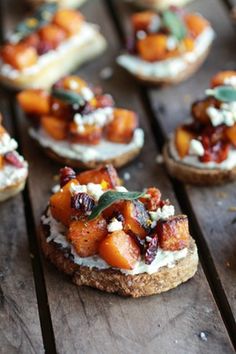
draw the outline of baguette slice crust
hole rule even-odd
[[[2,202],[16,195],[22,191],[24,189],[26,181],[26,177],[14,184],[1,189],[0,190],[0,202]]]
[[[94,37],[89,40],[86,44],[80,45],[76,44],[70,47],[69,47],[67,51],[60,52],[54,60],[49,62],[45,65],[38,71],[30,74],[21,73],[17,78],[13,78],[0,72],[0,81],[5,85],[14,89],[40,88],[45,89],[49,88],[57,81],[62,77],[69,73],[73,71],[83,64],[93,59],[103,53],[106,48],[107,44],[105,39],[99,32],[95,32]]]
[[[145,8],[160,10],[162,10],[167,8],[170,6],[177,6],[179,7],[184,6],[188,3],[192,1],[193,0],[134,0],[134,4],[140,7]]]
[[[41,224],[40,235],[40,240],[43,253],[59,270],[71,277],[73,283],[74,283],[78,286],[87,286],[101,290],[110,293],[116,293],[123,296],[130,296],[135,298],[143,296],[147,296],[164,292],[174,288],[193,277],[197,270],[198,262],[198,257],[197,248],[194,240],[191,238],[187,256],[184,258],[177,261],[174,267],[169,268],[165,267],[160,268],[158,272],[151,274],[144,273],[135,275],[126,275],[118,270],[112,269],[104,269],[100,270],[95,268],[90,269],[89,267],[84,266],[80,266],[74,263],[66,249],[61,249],[57,244],[52,241],[48,243],[46,240],[50,231],[49,226]]]
[[[82,6],[82,4],[86,2],[88,0],[55,0],[54,2],[58,4],[59,8],[76,8]],[[51,1],[41,0],[27,0],[27,3],[31,5],[32,7],[36,7],[44,3],[51,3]]]
[[[166,167],[170,175],[175,178],[180,180],[185,183],[203,186],[210,186],[217,185],[229,182],[236,180],[236,167],[230,170],[218,169],[202,169],[182,163],[176,160],[171,156],[169,147],[169,143],[166,143],[163,150],[163,155]]]

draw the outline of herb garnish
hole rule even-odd
[[[90,220],[97,218],[102,212],[103,211],[115,202],[121,200],[134,200],[139,198],[145,194],[145,192],[123,192],[113,191],[111,190],[106,192],[99,198],[98,205],[94,207],[91,214],[88,218]]]
[[[77,105],[82,106],[86,103],[84,99],[79,93],[72,91],[66,90],[62,88],[53,88],[51,92],[51,95],[56,98],[65,102],[72,105],[75,104],[79,104]]]
[[[168,10],[164,11],[163,10],[162,17],[164,26],[167,27],[167,28],[174,37],[180,41],[184,39],[185,38],[187,34],[187,30],[186,27],[180,17],[175,12]]]
[[[234,87],[230,86],[217,86],[219,87],[214,87],[216,88],[206,90],[206,94],[215,98],[220,101],[227,102],[231,102],[236,101],[236,90]]]

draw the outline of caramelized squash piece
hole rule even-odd
[[[121,200],[123,201],[118,201],[114,203],[104,210],[102,214],[106,219],[107,220],[111,220],[113,217],[118,218],[116,217],[121,217],[121,221],[123,218],[123,210],[125,202],[125,201]]]
[[[205,125],[209,123],[210,123],[210,119],[207,113],[207,109],[211,106],[216,107],[219,105],[214,97],[207,97],[205,98],[197,101],[192,104],[191,112],[194,119],[199,122]]]
[[[98,253],[99,243],[106,237],[108,233],[106,220],[101,216],[95,219],[90,221],[85,220],[71,221],[67,235],[69,242],[71,242],[79,256],[82,257],[87,257],[92,256]]]
[[[79,185],[79,182],[75,179],[70,181],[62,188],[62,189],[53,195],[52,195],[50,199],[50,203],[49,203],[52,216],[58,221],[62,223],[66,226],[69,226],[72,216],[79,215],[79,211],[74,210],[76,209],[71,208],[71,192],[70,190],[71,184]]]
[[[184,17],[184,19],[185,23],[188,28],[188,29],[194,38],[198,37],[206,28],[210,26],[209,22],[204,18],[200,15],[195,13],[187,13]]]
[[[134,30],[137,31],[141,30],[148,31],[148,30],[150,26],[155,20],[158,16],[155,12],[149,11],[142,11],[144,12],[139,12],[132,15],[131,20]]]
[[[129,233],[130,232],[137,236],[141,239],[145,238],[147,236],[150,224],[150,219],[148,214],[144,206],[140,201],[136,200],[134,201],[127,201],[124,203],[123,214],[125,220],[124,223],[124,228],[125,232]]]
[[[31,34],[24,38],[21,42],[22,43],[23,43],[30,47],[34,47],[34,48],[38,49],[38,48],[40,44],[40,39],[38,33],[35,32]]]
[[[1,154],[0,156],[0,170],[3,169],[4,165],[4,158]]]
[[[39,29],[39,34],[40,40],[48,45],[53,49],[57,48],[58,46],[67,36],[65,31],[59,27],[53,24],[48,24]]]
[[[21,70],[29,67],[37,63],[38,57],[36,49],[32,47],[28,47],[28,46],[22,43],[18,43],[20,44],[8,44],[3,47],[1,51],[1,56],[4,62],[10,65],[16,69]]]
[[[225,135],[227,139],[228,139],[230,143],[234,145],[236,148],[236,124],[235,124],[231,127],[226,127],[225,131]]]
[[[114,109],[114,113],[113,120],[106,126],[105,130],[106,138],[110,141],[118,143],[129,143],[133,137],[134,132],[137,127],[138,123],[138,119],[136,114],[132,111],[127,110],[123,109],[116,109],[118,108]]]
[[[149,35],[142,39],[137,41],[137,48],[138,52],[142,59],[151,62],[162,60],[166,59],[168,50],[167,49],[167,36],[164,34],[152,34],[154,35]]]
[[[42,127],[45,131],[51,137],[56,140],[65,140],[67,137],[67,122],[66,122],[59,118],[51,116],[43,116],[41,119],[41,123]]]
[[[189,37],[187,37],[183,39],[182,42],[181,42],[184,47],[185,52],[190,52],[194,50],[195,44],[193,39]]]
[[[188,219],[186,215],[177,215],[179,216],[174,216],[165,221],[162,221],[157,224],[158,243],[163,250],[172,251],[177,251],[189,246],[190,238],[189,232]]]
[[[52,22],[61,28],[69,34],[69,35],[78,34],[81,28],[81,26],[84,20],[84,18],[80,12],[67,9],[61,9],[56,12],[53,18]]]
[[[184,158],[187,154],[188,155],[190,143],[190,141],[196,137],[195,134],[189,131],[182,126],[181,126],[177,128],[175,134],[175,145],[177,150],[180,157],[180,158]]]
[[[38,89],[29,89],[21,92],[17,95],[17,99],[20,105],[26,114],[44,115],[48,115],[50,112],[50,97],[48,93],[46,91]]]
[[[145,208],[149,211],[155,211],[159,207],[161,200],[161,194],[160,190],[154,187],[150,187],[152,188],[148,188],[145,194],[145,196],[140,198],[140,201],[144,204]]]
[[[140,250],[138,246],[132,237],[123,231],[117,231],[108,235],[101,243],[99,247],[99,254],[110,266],[122,269],[126,269],[129,270],[133,269],[136,263],[140,257]]]
[[[72,76],[66,76],[66,77],[62,79],[62,84],[65,90],[66,89],[71,90],[80,93],[82,88],[87,87],[87,85],[86,81],[85,81],[79,77],[74,75],[70,75]]]
[[[107,165],[93,170],[89,170],[81,173],[77,175],[77,179],[81,185],[90,183],[99,184],[106,182],[107,184],[107,189],[112,189],[120,185],[120,180],[117,173],[116,169],[111,165]]]
[[[227,84],[227,79],[231,79],[229,78],[234,77],[235,82],[236,80],[236,71],[223,71],[218,73],[212,78],[211,83],[211,87],[214,88],[214,87],[223,85]]]
[[[72,122],[71,124],[70,122],[69,133],[69,137],[71,142],[74,143],[82,144],[95,145],[99,144],[102,136],[102,128],[98,126],[94,125],[85,125],[79,129],[76,123]]]

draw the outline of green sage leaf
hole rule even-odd
[[[92,220],[98,217],[104,210],[117,201],[122,200],[134,200],[139,198],[145,194],[145,192],[124,192],[112,191],[112,190],[104,193],[100,198],[98,202],[98,205],[94,207],[91,214],[87,219]]]
[[[184,39],[185,38],[187,34],[187,30],[186,27],[180,17],[176,13],[169,10],[165,10],[167,11],[163,11],[162,17],[164,26],[167,27],[170,32],[174,37],[180,41]]]
[[[83,97],[79,94],[73,91],[66,90],[61,88],[53,88],[51,92],[51,95],[56,98],[64,102],[72,105],[74,104],[78,104],[79,106],[83,106],[85,103],[85,101]]]
[[[214,97],[218,100],[220,101],[227,102],[231,102],[236,101],[236,88],[235,88],[231,86],[219,86],[212,89],[206,90],[206,94]]]

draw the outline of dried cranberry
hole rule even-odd
[[[80,210],[83,212],[88,212],[92,210],[95,204],[95,202],[93,198],[86,193],[79,193],[71,197],[71,206],[73,209]]]
[[[39,56],[42,55],[43,55],[52,50],[53,48],[51,44],[46,42],[40,41],[40,42],[37,48],[37,52]]]
[[[4,157],[5,161],[10,164],[14,166],[14,167],[21,168],[23,167],[23,163],[20,160],[18,156],[15,152],[9,152],[4,155]]]
[[[71,179],[75,179],[76,178],[76,174],[74,170],[69,167],[65,167],[61,169],[60,170],[60,186],[62,187],[68,183]]]
[[[158,248],[158,239],[157,235],[153,237],[152,237],[150,241],[148,243],[147,241],[145,256],[144,256],[146,265],[147,264],[151,264],[154,260],[156,256]]]
[[[114,105],[114,101],[111,95],[107,94],[103,95],[101,95],[96,97],[97,105],[98,108],[113,107]]]

